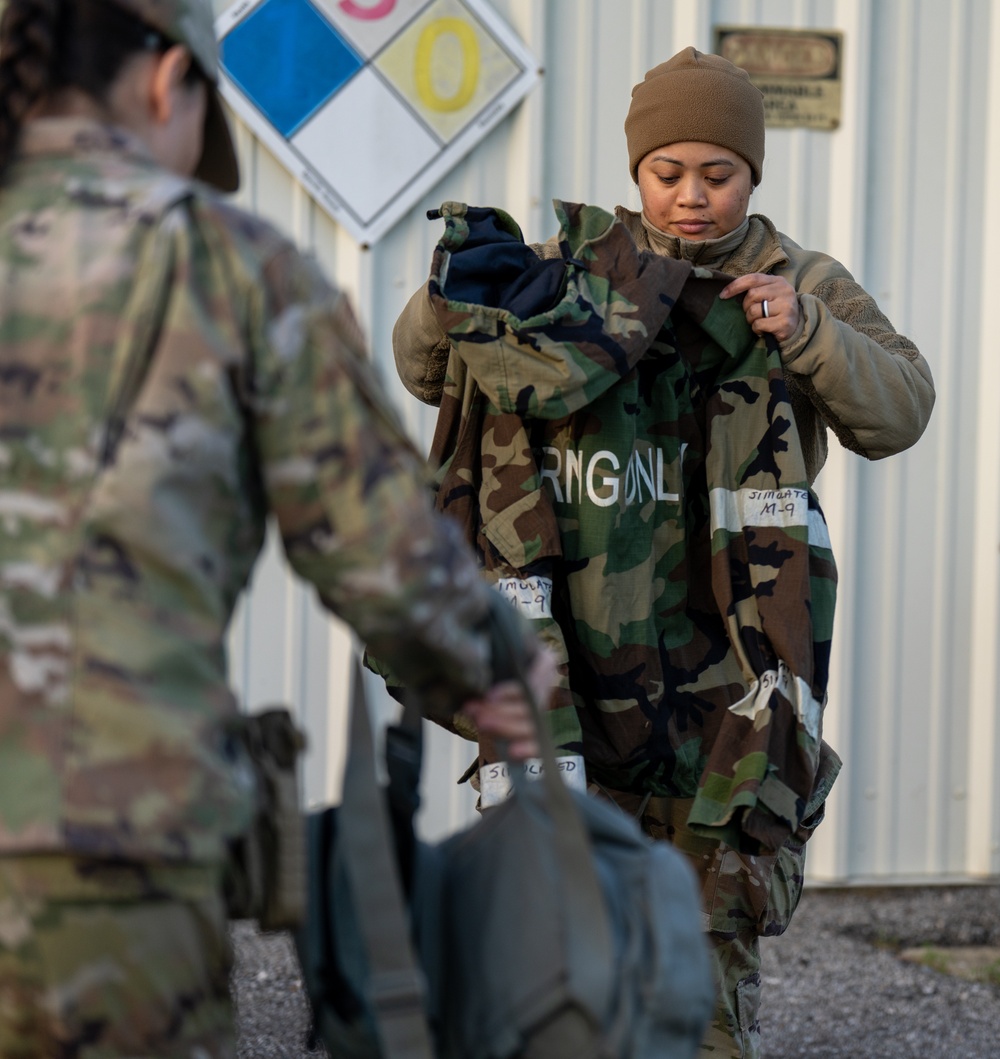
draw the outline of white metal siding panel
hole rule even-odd
[[[835,133],[769,129],[763,182],[750,204],[801,244],[830,252],[872,293],[897,328],[918,343],[935,372],[939,400],[927,435],[908,453],[873,465],[835,448],[818,484],[842,572],[827,734],[847,763],[809,857],[813,881],[928,880],[982,876],[1000,872],[1000,736],[997,659],[1000,648],[1000,505],[997,500],[1000,459],[1000,381],[993,315],[1000,283],[1000,206],[988,190],[1000,187],[1000,0],[829,0],[496,0],[494,6],[522,35],[546,72],[526,101],[374,248],[363,251],[321,211],[241,125],[238,139],[246,179],[239,201],[268,217],[317,255],[331,277],[351,294],[372,344],[373,356],[414,437],[428,444],[435,414],[408,396],[396,378],[390,348],[391,326],[410,293],[424,281],[439,226],[423,214],[447,199],[502,206],[518,219],[529,241],[554,234],[551,198],[638,206],[628,175],[623,124],[632,85],[652,66],[689,44],[709,50],[715,24],[837,29],[844,33],[843,124]],[[312,801],[334,797],[339,781],[347,636],[318,610],[310,592],[290,580],[272,542],[231,635],[234,681],[251,707],[279,697],[294,702],[312,732],[306,791]],[[429,750],[424,831],[441,835],[472,815],[473,794],[453,783],[471,757],[469,746],[434,730]]]
[[[998,503],[998,468],[1000,464],[1000,416],[997,411],[997,397],[1000,392],[1000,359],[996,354],[996,291],[1000,290],[1000,256],[995,252],[1000,240],[1000,202],[996,193],[1000,182],[1000,15],[994,3],[982,34],[988,41],[988,71],[977,79],[985,99],[984,164],[981,173],[975,173],[982,192],[971,201],[968,224],[982,231],[982,242],[968,244],[978,252],[968,255],[973,267],[979,267],[978,299],[968,298],[965,316],[970,320],[968,352],[969,369],[965,374],[970,388],[961,407],[966,419],[961,434],[962,451],[967,454],[961,470],[969,482],[969,506],[965,509],[973,570],[967,623],[969,651],[967,697],[970,707],[967,728],[968,832],[971,837],[965,851],[965,863],[972,873],[984,875],[1000,871],[1000,723],[997,662],[1000,657],[1000,507]],[[973,80],[970,96],[977,86]]]

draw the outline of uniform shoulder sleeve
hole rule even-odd
[[[788,265],[775,271],[788,279],[797,290],[804,325],[798,336],[782,347],[782,361],[822,417],[845,447],[873,460],[887,457],[914,445],[926,428],[936,396],[930,367],[912,340],[898,333],[879,306],[843,265],[827,255],[800,249],[789,240],[783,242],[789,254]]]
[[[276,519],[288,560],[296,572],[314,585],[323,604],[346,621],[402,682],[420,692],[426,713],[445,720],[468,696],[480,693],[492,680],[491,639],[497,596],[481,579],[477,564],[449,521],[434,512],[424,460],[410,441],[368,355],[365,339],[346,296],[329,284],[315,265],[288,243],[256,231],[249,234],[257,247],[267,243],[269,256],[259,261],[258,282],[248,296],[245,323],[250,359],[244,394],[266,507]]]
[[[392,346],[397,372],[407,391],[422,402],[434,406],[440,405],[451,346],[450,340],[443,330],[431,305],[426,283],[412,295],[395,323],[392,334]]]

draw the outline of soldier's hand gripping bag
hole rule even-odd
[[[370,751],[358,746],[357,729],[368,727],[355,694],[348,773],[341,807],[312,815],[309,833],[310,875],[308,920],[296,938],[318,1034],[333,1055],[357,1059],[684,1059],[695,1056],[713,1008],[714,989],[693,873],[678,852],[643,835],[635,822],[615,808],[567,789],[558,778],[551,743],[541,726],[546,767],[540,780],[528,782],[515,772],[515,794],[469,828],[435,845],[416,841],[411,830],[419,768],[419,745],[405,768],[389,765],[390,793],[376,787]],[[359,778],[373,792],[364,809],[368,819],[357,821]]]

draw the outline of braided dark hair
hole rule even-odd
[[[57,47],[56,39],[61,5],[59,0],[7,0],[0,24],[0,173],[5,170],[16,147],[22,125],[28,111],[46,95],[50,88]]]
[[[71,86],[79,89],[96,101],[104,104],[108,90],[127,60],[139,51],[165,51],[172,42],[111,0],[7,0],[0,24],[0,178],[6,169],[15,150],[24,120],[30,109],[51,93]],[[202,76],[193,62],[188,76],[193,79]]]

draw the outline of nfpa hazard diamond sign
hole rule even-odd
[[[539,78],[537,63],[517,36],[483,0],[238,0],[217,19],[223,93],[236,112],[329,213],[361,243],[374,243],[521,100]]]

